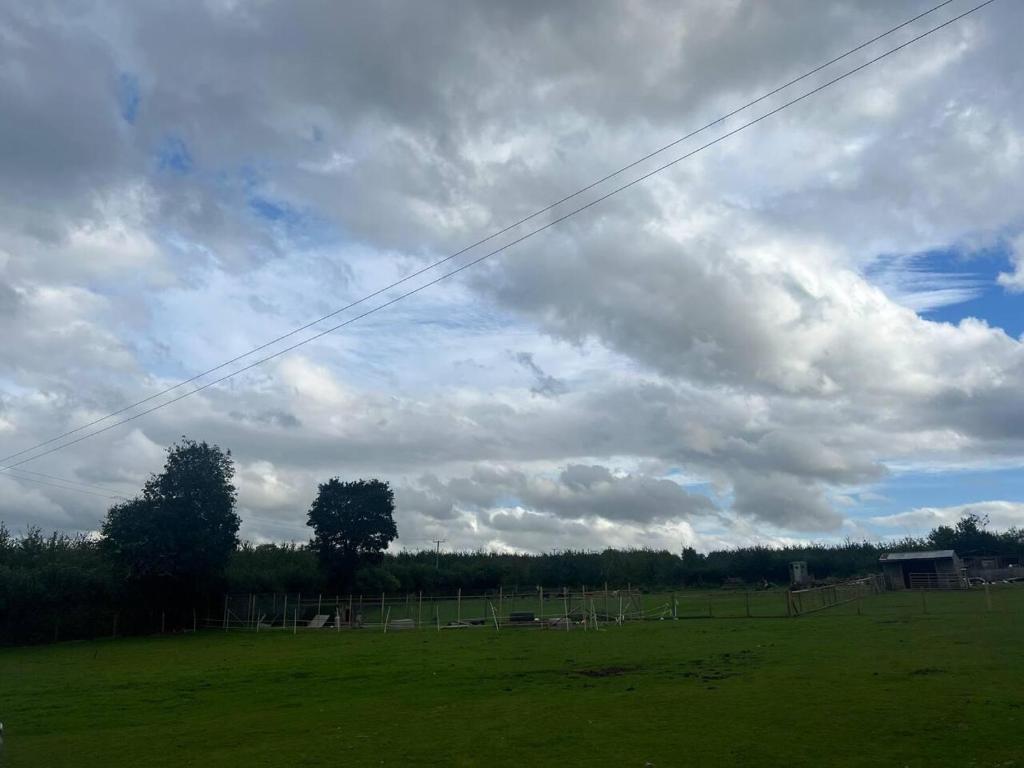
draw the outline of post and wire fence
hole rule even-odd
[[[377,593],[327,594],[277,593],[225,595],[221,613],[209,613],[201,624],[206,629],[257,631],[343,630],[362,629],[386,631],[432,628],[439,630],[482,627],[500,630],[504,628],[599,628],[608,624],[689,619],[770,618],[796,617],[855,602],[885,589],[880,579],[872,577],[805,589],[686,589],[646,592],[629,585],[623,588],[511,587],[472,593],[459,589],[453,594],[428,594],[420,591],[397,594]]]
[[[596,590],[560,588],[509,589],[501,588],[470,594],[458,589],[454,594],[432,595],[419,592],[398,595],[358,593],[339,595],[288,593],[225,595],[221,615],[208,614],[202,624],[205,629],[264,631],[285,629],[294,632],[310,629],[323,630],[374,629],[388,631],[416,628],[452,629],[474,627],[566,627],[574,625],[595,626],[644,619],[650,613],[639,590],[633,588]]]
[[[479,627],[500,631],[507,629],[596,629],[628,623],[696,619],[770,619],[839,614],[883,617],[898,614],[978,613],[999,611],[1016,602],[1013,593],[1024,593],[1024,589],[1008,587],[1001,592],[988,586],[939,593],[925,589],[895,589],[881,574],[801,588],[682,588],[678,590],[644,591],[629,585],[623,588],[515,587],[473,592],[458,589],[452,594],[428,594],[424,592],[359,594],[250,593],[225,595],[219,610],[211,607],[203,618],[194,620],[193,628],[228,631],[277,632],[371,630],[387,632],[414,629],[452,630]]]

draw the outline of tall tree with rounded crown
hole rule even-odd
[[[183,438],[180,442],[169,447],[163,471],[150,477],[139,496],[110,508],[101,529],[103,547],[127,582],[149,599],[156,599],[163,608],[183,607],[221,584],[226,566],[238,543],[239,517],[235,511],[236,489],[232,482],[234,468],[231,454],[214,445]]]
[[[388,544],[398,536],[394,516],[394,495],[389,483],[375,479],[344,482],[335,477],[319,485],[318,495],[309,509],[307,524],[314,529],[313,545],[318,554],[322,568],[332,585],[339,589],[350,588],[356,572],[362,564],[379,561]]]

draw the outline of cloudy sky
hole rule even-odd
[[[321,480],[384,477],[396,487],[399,546],[541,550],[612,546],[696,547],[919,534],[972,508],[1000,527],[1024,524],[1024,59],[1024,3],[1000,0],[912,46],[423,292],[180,402],[0,474],[0,517],[11,527],[94,531],[114,493],[132,495],[179,435],[216,442],[236,457],[244,538],[303,541],[305,513]],[[521,219],[936,4],[911,0],[692,0],[688,2],[274,2],[90,3],[4,3],[0,20],[0,454],[13,454],[140,400],[339,308]],[[692,150],[973,6],[974,0],[954,0],[913,24],[444,265],[457,268]],[[434,270],[261,352],[272,353],[439,276]]]

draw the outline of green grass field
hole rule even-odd
[[[452,630],[226,633],[111,640],[0,650],[0,718],[5,724],[4,766],[98,766],[504,766],[541,765],[634,766],[730,765],[743,766],[1024,766],[1024,588],[993,589],[990,612],[982,592],[929,594],[923,607],[919,593],[892,593],[853,603],[799,618],[720,618],[638,623],[597,631],[458,629]]]

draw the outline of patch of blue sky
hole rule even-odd
[[[855,508],[848,510],[850,517],[860,520],[899,514],[923,507],[950,507],[985,501],[1024,501],[1024,466],[1010,466],[992,469],[922,470],[895,472],[886,480],[858,493],[851,494],[857,503]],[[892,533],[918,535],[927,531],[901,530]]]
[[[1024,295],[1008,293],[998,282],[998,275],[1011,269],[1010,248],[1005,242],[990,248],[968,252],[958,248],[940,249],[915,254],[886,256],[879,259],[864,273],[871,281],[882,288],[893,299],[913,309],[928,320],[956,324],[966,318],[975,318],[1002,329],[1009,335],[1018,338],[1024,331]]]
[[[271,228],[275,234],[286,239],[289,245],[305,248],[312,248],[341,245],[344,241],[343,235],[334,223],[310,209],[298,207],[287,201],[256,192],[247,197],[246,204],[248,211],[260,222]]]
[[[120,115],[124,121],[130,124],[135,124],[141,100],[140,86],[137,77],[129,73],[123,73],[118,77],[117,88],[117,97]]]
[[[249,209],[258,217],[276,223],[282,223],[290,225],[297,224],[302,218],[299,212],[285,203],[254,195],[248,202]]]
[[[1004,245],[974,254],[970,260],[952,258],[947,254],[939,254],[932,258],[939,267],[952,273],[956,269],[969,270],[981,284],[981,288],[974,295],[954,304],[939,306],[928,312],[923,316],[936,321],[955,323],[966,317],[973,317],[984,320],[990,325],[1001,328],[1010,335],[1018,339],[1024,332],[1024,295],[1011,293],[997,282],[999,273],[1012,270],[1009,247]]]
[[[157,168],[162,171],[184,174],[189,173],[194,168],[194,161],[184,140],[176,136],[170,135],[165,137],[157,149],[156,154]]]

